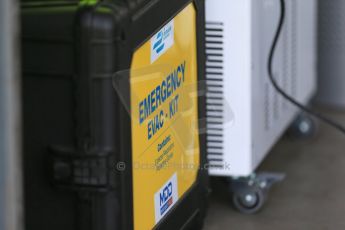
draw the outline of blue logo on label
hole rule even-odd
[[[178,200],[179,199],[178,194],[178,186],[177,175],[176,173],[155,193],[154,198],[155,216],[155,220],[157,224],[164,216],[165,216]],[[153,43],[152,46],[153,48]]]
[[[171,47],[173,46],[174,42],[174,22],[173,20],[168,23],[159,31],[151,38],[151,63],[152,63],[156,60],[162,55]]]
[[[164,48],[163,37],[163,31],[160,31],[156,36],[156,40],[154,44],[153,48],[158,55]]]
[[[174,202],[173,201],[173,187],[171,181],[160,193],[160,214],[163,215],[169,208]]]

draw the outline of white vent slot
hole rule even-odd
[[[224,34],[224,27],[222,22],[206,22],[206,54],[207,58],[206,63],[207,97],[206,111],[207,117],[207,146],[208,158],[211,168],[223,168],[223,133],[224,97],[223,86],[224,74],[223,70]]]

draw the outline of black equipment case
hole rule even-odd
[[[198,130],[205,127],[205,99],[201,96],[185,100],[185,88],[194,88],[200,95],[201,87],[196,83],[204,80],[204,2],[199,0],[114,0],[110,2],[45,2],[23,3],[21,8],[22,24],[23,108],[24,134],[25,226],[27,230],[98,230],[197,229],[201,227],[205,215],[208,187],[205,147],[205,135],[200,132],[193,132],[191,124],[195,121]],[[162,72],[169,71],[162,78],[150,80],[144,67],[150,65]],[[195,164],[192,170],[175,164],[189,160]],[[184,110],[181,116],[174,117],[178,105]],[[154,160],[141,161],[142,156],[154,155]],[[132,83],[139,79],[145,80],[145,87]],[[191,150],[184,147],[190,143],[195,147]],[[156,146],[148,154],[143,150]],[[151,169],[142,163],[153,163]],[[184,119],[184,125],[175,125]],[[159,107],[162,113],[155,114]],[[175,59],[181,64],[175,65]]]

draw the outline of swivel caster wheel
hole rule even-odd
[[[254,214],[261,210],[265,203],[266,197],[267,197],[267,193],[258,187],[257,189],[249,189],[246,191],[237,192],[233,193],[233,204],[236,209],[240,212],[244,214]]]
[[[273,184],[281,181],[285,178],[285,174],[271,173],[262,173],[258,174],[254,174],[248,177],[242,178],[231,178],[230,183],[229,190],[232,196],[232,201],[235,208],[240,212],[244,214],[254,214],[260,211],[263,207],[267,199],[269,191]]]
[[[314,137],[317,133],[317,124],[315,120],[311,117],[303,113],[299,115],[298,115],[296,119],[293,122],[287,132],[287,134],[291,137],[301,139],[305,139]]]

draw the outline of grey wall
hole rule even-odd
[[[319,60],[318,66],[319,76],[319,91],[317,97],[317,101],[328,105],[345,108],[345,0],[319,0],[319,33],[318,40],[319,52],[318,56]]]
[[[20,151],[21,147],[20,134],[20,95],[19,72],[18,39],[18,8],[17,1],[13,0],[0,0],[0,230],[20,230],[22,226],[21,174],[20,171]]]

